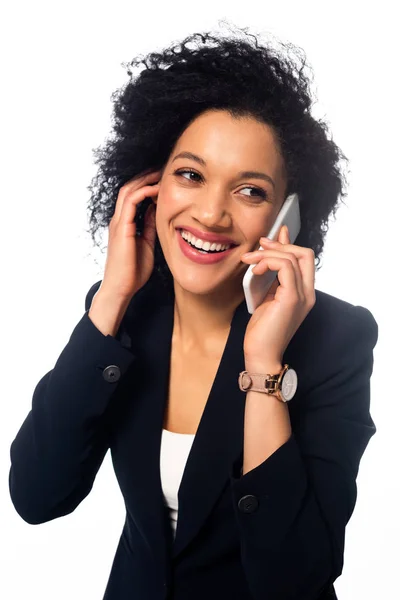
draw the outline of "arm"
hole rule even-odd
[[[273,396],[268,397],[264,393],[255,391],[248,391],[246,395],[245,412],[244,437],[243,475],[261,464],[289,439],[292,434],[291,422],[287,403],[282,402]],[[282,364],[246,365],[245,367],[248,372],[278,374],[282,368]]]
[[[112,335],[105,335],[97,328],[88,315],[96,284],[88,292],[85,302],[85,313],[74,329],[70,338],[52,370],[45,374],[36,386],[33,394],[32,407],[11,445],[11,466],[9,474],[9,488],[12,501],[16,510],[25,521],[31,524],[40,524],[71,513],[88,494],[92,488],[94,480],[109,447],[109,439],[107,427],[107,409],[121,379],[135,359],[134,354],[125,348]],[[103,376],[103,370],[109,365],[118,365],[122,374],[119,381],[107,381]]]
[[[321,367],[315,369],[324,375],[316,386],[297,399],[302,405],[299,410],[299,417],[291,423],[291,436],[272,452],[265,435],[265,448],[259,449],[258,457],[265,451],[266,459],[240,477],[241,458],[235,462],[231,474],[231,487],[235,513],[241,537],[242,561],[251,592],[256,600],[317,600],[323,591],[329,587],[342,572],[344,547],[345,527],[353,512],[356,500],[356,479],[361,458],[375,428],[369,412],[370,398],[370,380],[373,364],[373,351],[378,333],[377,325],[370,312],[356,307],[352,321],[346,322],[333,347],[321,357]],[[248,494],[256,496],[259,502],[257,510],[251,513],[241,512],[238,507],[239,499]]]

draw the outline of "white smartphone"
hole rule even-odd
[[[253,269],[256,263],[252,263],[248,268],[245,274],[242,282],[248,311],[251,315],[261,303],[262,303],[278,273],[277,271],[268,271],[262,275],[253,274]],[[293,244],[299,234],[301,226],[298,195],[295,193],[287,197],[271,229],[266,237],[272,240],[277,241],[280,229],[283,225],[287,225],[291,245]],[[265,250],[260,246],[259,250]]]

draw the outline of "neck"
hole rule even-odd
[[[237,293],[204,295],[194,294],[185,290],[174,284],[175,293],[174,308],[174,339],[186,353],[193,352],[199,352],[206,355],[213,353],[220,343],[225,343],[235,310],[244,299],[243,288],[238,289]]]

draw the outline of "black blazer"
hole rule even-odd
[[[148,283],[133,298],[115,337],[102,335],[87,315],[93,296],[102,281],[93,285],[86,296],[85,311],[52,370],[45,374],[35,387],[31,409],[11,445],[10,494],[16,510],[27,523],[39,524],[70,514],[89,493],[108,448],[126,507],[126,517],[103,600],[229,600],[333,600],[336,596],[332,583],[342,573],[345,529],[356,503],[356,478],[361,458],[375,428],[369,412],[373,350],[378,338],[378,326],[370,311],[316,290],[316,302],[291,341],[282,359],[298,372],[298,391],[288,404],[293,432],[291,438],[263,463],[242,476],[245,393],[238,388],[238,373],[244,369],[243,340],[249,317],[244,300],[235,310],[226,347],[190,452],[179,491],[179,516],[175,541],[163,500],[160,476],[160,446],[167,392],[173,320],[173,303],[151,293],[153,284]]]

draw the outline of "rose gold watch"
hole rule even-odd
[[[240,389],[245,392],[250,391],[255,391],[265,393],[269,395],[273,395],[282,402],[287,402],[293,398],[297,389],[298,380],[296,371],[285,364],[278,374],[268,374],[250,373],[247,371],[242,371],[239,375],[238,381]]]

